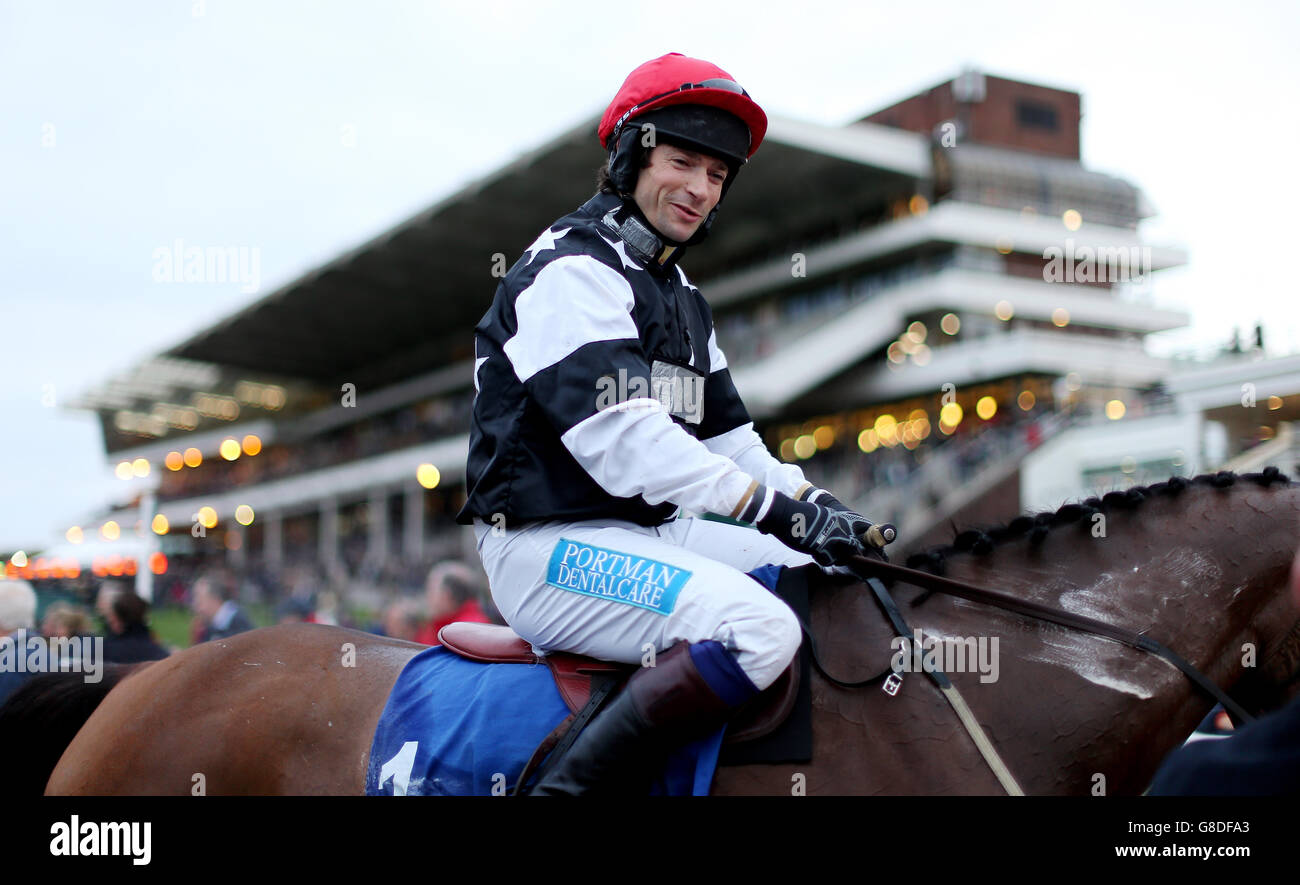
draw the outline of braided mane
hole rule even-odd
[[[1237,475],[1229,471],[1200,475],[1193,478],[1175,477],[1151,485],[1110,492],[1100,497],[1090,497],[1081,502],[1064,504],[1058,511],[1019,516],[1004,525],[958,532],[950,544],[937,546],[912,555],[905,562],[906,566],[940,575],[944,574],[946,557],[955,553],[989,554],[1000,544],[1027,536],[1031,548],[1040,545],[1052,529],[1072,524],[1090,525],[1093,514],[1134,510],[1151,497],[1176,497],[1196,484],[1225,490],[1241,479],[1267,488],[1275,484],[1286,485],[1291,480],[1276,467],[1269,466],[1259,473]]]

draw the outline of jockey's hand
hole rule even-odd
[[[800,500],[813,502],[824,507],[840,513],[850,521],[854,535],[862,539],[866,555],[890,562],[882,546],[878,546],[865,536],[873,523],[841,502],[826,490],[810,486],[800,495]],[[890,538],[885,543],[889,543],[894,539]]]
[[[766,513],[755,522],[760,531],[772,535],[793,549],[809,554],[821,566],[831,566],[848,561],[851,557],[867,555],[867,546],[855,532],[852,520],[845,514],[813,502],[801,501],[771,489],[772,500]],[[767,490],[760,487],[759,494],[766,494]]]

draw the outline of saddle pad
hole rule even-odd
[[[371,746],[365,795],[508,795],[535,748],[569,713],[546,665],[492,664],[470,661],[437,645],[412,658],[399,675],[380,718]],[[651,789],[651,795],[707,795],[717,762],[724,730],[675,752],[661,780]]]
[[[752,740],[725,746],[720,756],[719,765],[736,766],[755,764],[799,763],[812,761],[811,648],[805,636],[798,655],[801,677],[794,709],[774,731]],[[790,568],[766,564],[749,572],[751,577],[786,602],[805,625],[810,622],[809,575],[820,571],[817,565]]]

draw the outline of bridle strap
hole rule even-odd
[[[1014,796],[1024,796],[1023,792],[959,692],[943,671],[937,668],[924,667],[925,671],[951,706],[984,759],[1007,793]],[[879,579],[874,577],[863,577],[872,590],[898,636],[906,638],[913,635],[895,601]]]
[[[983,758],[1005,791],[1011,796],[1024,796],[1022,790],[956,687],[939,668],[923,667],[926,672],[952,708]],[[878,578],[860,576],[871,588],[879,604],[889,620],[896,635],[908,640],[913,634],[892,596]],[[891,667],[868,679],[855,682],[839,680],[828,673],[821,661],[810,625],[799,618],[800,624],[808,639],[812,662],[818,672],[826,679],[839,687],[851,689],[873,684],[891,673],[901,684],[901,674]]]
[[[1240,722],[1253,721],[1253,717],[1229,696],[1182,657],[1156,640],[1113,625],[965,583],[871,558],[856,555],[846,565],[868,584],[873,577],[885,577],[927,589],[991,605],[1031,617],[1112,639],[1135,648],[1160,656],[1178,668],[1201,689],[1219,701],[1230,714]]]

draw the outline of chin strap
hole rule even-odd
[[[624,241],[631,256],[645,266],[665,272],[673,266],[684,251],[681,245],[663,240],[646,222],[639,217],[639,213],[631,210],[625,202],[622,206],[611,209],[602,219],[602,223]]]

